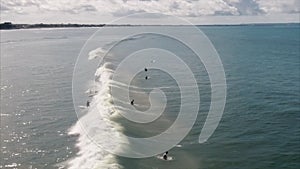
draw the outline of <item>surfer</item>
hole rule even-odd
[[[90,105],[89,99],[86,104],[86,107],[89,107]]]
[[[147,68],[144,69],[147,73],[148,69]]]
[[[166,151],[163,155],[163,159],[166,160],[169,158],[167,156],[168,152],[169,151]]]
[[[134,105],[134,99],[131,100],[131,105]]]
[[[148,77],[147,75],[145,78],[146,80],[150,78]]]

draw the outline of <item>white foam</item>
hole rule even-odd
[[[112,74],[112,70],[106,68],[107,63],[98,68],[95,74],[97,78],[96,86],[97,94],[95,94],[91,102],[87,113],[79,119],[77,123],[70,129],[69,134],[72,135],[80,135],[79,136],[76,146],[80,149],[76,157],[68,161],[67,164],[69,169],[92,169],[97,168],[104,169],[102,168],[116,169],[123,168],[118,163],[115,156],[106,151],[101,147],[103,147],[113,150],[120,148],[119,141],[117,140],[122,140],[120,133],[119,133],[122,127],[116,123],[110,120],[111,116],[114,111],[110,102],[111,97],[109,93],[109,86],[110,78]]]
[[[5,86],[1,87],[1,90],[5,91],[8,87],[9,86]]]
[[[174,160],[174,158],[170,156],[167,157],[167,160],[164,159],[163,156],[157,156],[157,158],[161,160],[168,161]]]
[[[106,52],[107,51],[102,48],[98,48],[89,52],[89,56],[88,59],[91,60],[99,57],[103,57],[103,56]]]
[[[2,113],[1,112],[0,117],[7,117],[12,115],[10,114]]]

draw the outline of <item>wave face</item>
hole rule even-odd
[[[71,135],[79,135],[78,141],[76,145],[79,149],[76,157],[68,162],[69,169],[90,169],[98,168],[119,169],[123,167],[117,163],[115,156],[106,151],[100,147],[105,147],[113,150],[119,146],[119,144],[116,140],[121,138],[118,130],[122,130],[121,126],[115,122],[111,120],[115,112],[112,105],[111,99],[111,95],[109,94],[111,78],[113,70],[109,68],[108,69],[109,63],[105,63],[96,70],[95,77],[96,80],[93,89],[89,89],[89,92],[96,91],[98,93],[94,95],[92,99],[89,107],[85,115],[82,116],[78,121],[71,129],[69,133]],[[90,57],[95,58],[97,53],[91,51]],[[95,51],[102,51],[100,48]],[[97,142],[92,141],[95,139]]]
[[[128,159],[125,160],[114,155],[108,152],[125,152],[131,151],[134,144],[143,148],[151,145],[142,139],[136,141],[128,140],[126,136],[137,138],[145,138],[155,136],[167,130],[174,122],[177,118],[181,103],[180,100],[181,96],[180,91],[175,79],[166,72],[159,70],[148,70],[147,72],[143,70],[137,74],[131,82],[128,90],[128,85],[123,84],[122,78],[126,78],[130,76],[131,72],[124,72],[116,78],[113,78],[116,68],[125,57],[136,51],[146,48],[164,48],[175,53],[185,56],[189,50],[184,47],[179,47],[180,43],[175,43],[172,39],[168,39],[155,35],[142,36],[132,37],[122,41],[114,47],[104,59],[103,54],[107,51],[108,45],[104,45],[105,47],[96,49],[88,52],[90,60],[101,57],[102,61],[94,74],[95,83],[87,91],[93,95],[89,108],[85,110],[86,112],[70,130],[69,135],[79,135],[78,141],[76,145],[79,150],[76,157],[68,161],[68,168],[73,169],[108,168],[115,169],[131,167],[140,160],[134,159],[134,162]],[[150,106],[156,108],[155,106],[160,107],[156,100],[152,100],[155,104],[150,104],[149,98],[149,94],[154,88],[162,90],[168,99],[165,109],[159,117],[150,123],[135,123],[123,117],[122,114],[131,113],[135,111],[131,109],[130,100],[123,95],[116,93],[112,99],[111,90],[114,89],[128,91],[130,99],[134,99],[134,108],[143,112],[149,110]],[[198,57],[193,55],[188,55],[183,58],[191,64]],[[181,69],[172,72],[184,80],[187,76],[183,76]],[[195,134],[188,140],[179,144],[190,144],[192,140],[197,140]],[[198,65],[194,65],[193,72],[203,72]],[[170,64],[179,67],[174,61],[170,60]],[[145,76],[149,76],[149,80],[145,80]],[[187,84],[186,88],[191,87]],[[178,144],[177,148],[182,147]],[[149,165],[154,162],[150,161]],[[156,143],[160,143],[158,139]],[[129,165],[127,161],[131,161]],[[167,45],[174,44],[174,46]],[[155,113],[155,111],[148,113]]]

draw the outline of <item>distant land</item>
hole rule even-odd
[[[0,29],[23,29],[40,28],[60,28],[77,27],[102,27],[106,25],[104,24],[46,24],[42,23],[36,24],[14,24],[10,22],[5,22],[0,24]]]
[[[43,28],[63,28],[90,27],[102,27],[107,26],[105,27],[124,26],[186,26],[184,25],[134,25],[126,24],[120,25],[100,24],[70,24],[72,23],[64,24],[47,24],[43,23],[35,24],[14,24],[10,22],[3,22],[5,23],[0,23],[0,30],[20,29],[24,29]],[[233,24],[225,25],[227,24],[208,25],[195,25],[198,26],[240,26],[259,25],[299,25],[300,23],[252,23],[250,24]]]

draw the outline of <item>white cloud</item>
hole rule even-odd
[[[259,6],[261,10],[268,14],[273,13],[298,13],[300,12],[299,7],[300,9],[300,0],[255,0]]]
[[[241,1],[239,0],[227,0],[227,2],[232,3],[239,3]]]
[[[131,14],[135,12],[141,12],[158,13],[174,15],[179,16],[197,16],[214,15],[218,13],[222,13],[232,15],[237,15],[237,10],[234,6],[230,6],[222,0],[212,0],[208,1],[204,0],[196,1],[192,1],[174,0],[146,1],[129,0],[125,2],[121,1],[118,1],[118,4],[113,4],[118,6],[115,11],[111,11],[113,15],[117,16]]]
[[[252,15],[277,14],[284,14],[299,13],[300,0],[1,0],[1,19],[10,18],[14,16],[22,15],[24,18],[35,15],[46,18],[55,14],[55,13],[64,14],[71,14],[67,17],[74,16],[74,19],[80,15],[83,16],[95,16],[118,17],[141,12],[168,14],[184,17],[192,17],[196,18],[202,16],[243,16]]]

